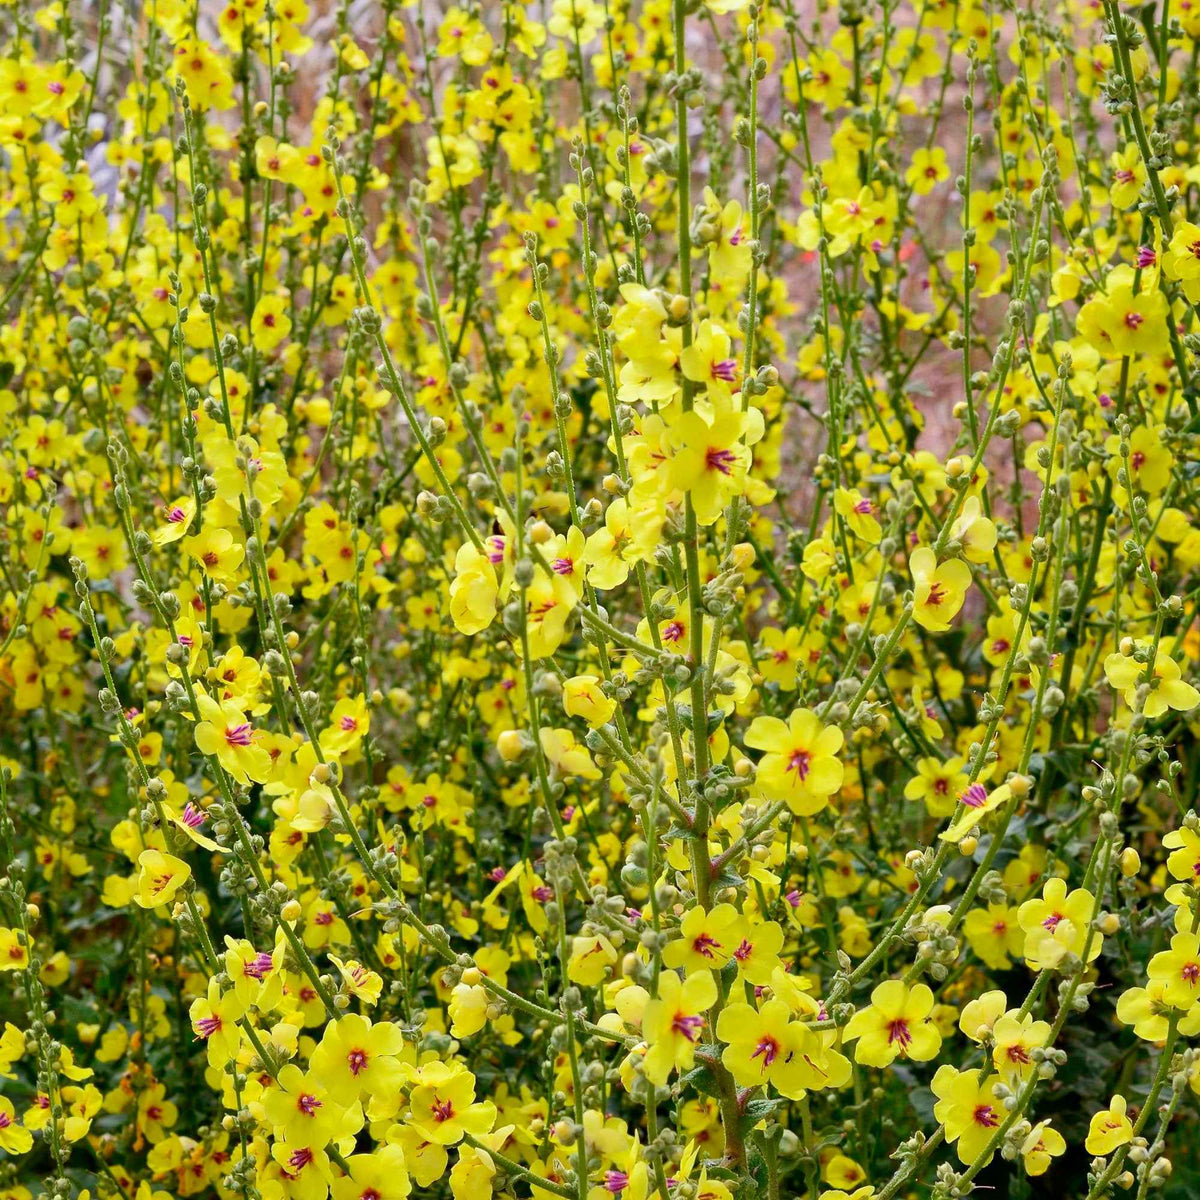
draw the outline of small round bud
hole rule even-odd
[[[498,735],[496,742],[496,748],[501,758],[507,763],[516,763],[528,752],[530,740],[522,731],[514,730],[505,730]]]

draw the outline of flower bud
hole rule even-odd
[[[532,740],[527,733],[517,730],[505,730],[498,735],[496,742],[496,748],[502,759],[509,763],[515,763],[521,760],[532,747]]]

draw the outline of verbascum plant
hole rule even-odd
[[[0,2],[0,1200],[405,1200],[734,1200],[1196,1196],[1200,1190],[1200,139],[1200,6],[1193,1],[589,0],[415,2]]]

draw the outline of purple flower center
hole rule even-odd
[[[790,755],[787,770],[796,772],[802,782],[806,780],[811,768],[811,755],[807,750],[797,749]]]
[[[203,810],[199,809],[189,801],[185,805],[181,818],[183,824],[192,829],[199,829],[207,822],[207,815]]]
[[[243,975],[261,980],[271,971],[274,965],[271,955],[264,952],[257,952],[254,958],[245,963],[243,970]]]
[[[980,783],[974,783],[960,795],[961,802],[968,807],[977,809],[985,805],[987,798],[987,791]]]
[[[765,1035],[758,1043],[751,1059],[762,1057],[762,1068],[764,1072],[772,1065],[779,1053],[780,1049],[779,1043],[771,1036]]]
[[[733,450],[717,448],[709,448],[706,453],[706,465],[709,470],[715,470],[726,476],[731,474],[733,464],[737,460]]]
[[[294,1173],[298,1173],[312,1161],[313,1157],[313,1153],[311,1149],[304,1147],[294,1151],[289,1157],[288,1164]]]

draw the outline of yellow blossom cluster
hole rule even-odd
[[[1200,350],[1200,5],[1193,0],[542,0],[226,0],[0,3],[0,1200],[406,1200],[872,1200],[1200,1195]]]

